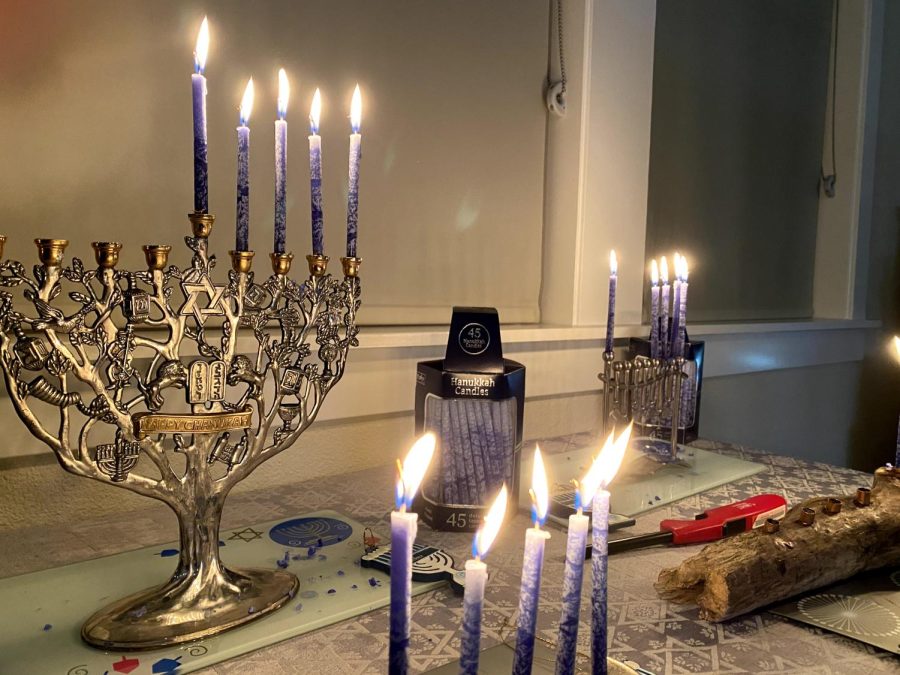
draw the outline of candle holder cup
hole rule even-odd
[[[272,255],[274,273],[260,284],[253,279],[251,251],[233,251],[226,284],[212,279],[216,259],[207,249],[214,218],[210,213],[190,213],[192,234],[184,239],[193,256],[185,269],[168,265],[169,245],[144,245],[147,269],[132,271],[117,268],[120,245],[114,242],[93,243],[98,268],[89,269],[76,257],[64,268],[65,239],[36,239],[40,264],[30,272],[19,261],[0,259],[0,363],[10,400],[27,429],[52,450],[66,471],[164,502],[175,512],[180,528],[179,562],[170,581],[119,600],[95,613],[83,624],[82,639],[103,650],[154,649],[208,637],[265,616],[290,600],[299,588],[297,577],[284,570],[228,568],[219,557],[219,521],[229,491],[263,463],[290,447],[315,419],[327,394],[343,375],[349,350],[358,344],[356,318],[362,288],[357,274],[336,278],[323,271],[299,282],[289,278],[291,254]],[[81,306],[73,314],[53,306],[56,297],[67,297]],[[238,353],[238,336],[242,331],[253,348],[249,354]],[[9,289],[24,288],[21,308]],[[183,390],[182,413],[172,413],[179,399]]]

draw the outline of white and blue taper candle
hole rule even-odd
[[[474,558],[466,562],[465,588],[463,602],[462,633],[460,651],[460,675],[478,675],[480,650],[480,639],[485,587],[487,579],[487,568],[482,559],[486,554],[498,533],[507,508],[507,488],[504,484],[485,517],[482,525],[474,537],[472,550]]]
[[[575,498],[576,513],[569,516],[563,587],[561,616],[559,624],[556,664],[556,675],[571,675],[575,672],[583,574],[587,535],[590,517],[583,514],[582,484],[576,481]]]
[[[319,128],[321,109],[321,95],[318,87],[314,94],[310,110],[309,122],[310,126],[309,145],[311,223],[312,239],[312,251],[314,255],[324,255],[324,222],[322,194],[321,136],[319,134]]]
[[[251,77],[247,85],[241,102],[237,132],[238,143],[237,162],[236,215],[236,251],[249,251],[249,162],[250,130],[248,124],[253,105],[254,91],[253,81]]]
[[[208,21],[205,16],[198,33],[194,55],[195,72],[192,76],[193,141],[194,175],[194,212],[208,213],[208,148],[206,100],[207,92],[207,84],[204,72],[208,53],[209,37]]]
[[[592,552],[591,556],[592,572],[591,613],[591,675],[607,675],[608,597],[608,540],[610,497],[607,487],[618,470],[631,434],[631,424],[627,429],[614,442],[610,436],[597,461],[598,474],[594,479],[598,487],[593,497],[592,506]]]
[[[665,359],[669,357],[669,311],[670,291],[668,267],[666,256],[662,256],[660,262],[660,275],[662,284],[661,288],[660,303],[660,334],[659,338],[660,342],[660,357]]]
[[[676,352],[675,356],[689,357],[686,351],[687,341],[686,318],[686,312],[688,292],[689,287],[688,280],[689,271],[686,257],[682,256],[679,259],[680,268],[679,272],[680,282],[680,296],[678,304],[678,317],[679,321]]]
[[[274,253],[285,253],[286,239],[286,182],[287,148],[287,126],[286,115],[290,93],[290,85],[284,68],[278,70],[279,86],[277,104],[277,118],[275,122],[275,172]]]
[[[651,294],[650,317],[650,346],[651,358],[659,358],[659,297],[660,293],[659,282],[659,272],[657,262],[654,258],[651,262]]]
[[[682,356],[683,346],[680,342],[681,330],[681,323],[680,310],[682,290],[681,267],[681,256],[676,252],[674,258],[675,273],[674,290],[674,294],[672,306],[672,312],[673,318],[670,339],[670,357],[675,358]]]
[[[531,493],[533,527],[527,529],[525,544],[519,600],[515,651],[512,671],[513,675],[530,675],[532,668],[541,579],[545,545],[550,536],[549,532],[540,529],[546,517],[549,504],[549,498],[546,474],[539,447],[535,448]]]
[[[898,419],[898,432],[894,468],[900,468],[900,419]],[[900,360],[900,337],[894,335],[893,342],[896,357]]]
[[[410,628],[410,612],[412,573],[412,549],[417,529],[417,514],[408,512],[413,500],[434,453],[436,439],[432,433],[427,433],[418,439],[401,465],[398,459],[398,475],[395,494],[396,510],[391,513],[391,559],[390,592],[389,657],[389,675],[405,675],[408,671],[408,651]]]
[[[359,176],[361,153],[361,136],[360,132],[361,118],[361,95],[358,83],[353,94],[351,106],[351,130],[349,150],[349,174],[347,208],[347,242],[346,253],[347,257],[357,257],[358,219],[359,189]]]
[[[608,302],[608,310],[606,332],[605,352],[609,353],[613,351],[614,342],[615,310],[617,286],[617,258],[614,250],[611,250],[609,258],[610,268]]]

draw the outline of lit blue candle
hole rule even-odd
[[[540,529],[546,517],[549,501],[547,479],[539,447],[535,448],[531,491],[533,527],[527,528],[519,599],[516,641],[512,673],[516,675],[530,675],[532,669],[541,577],[545,545],[550,536],[549,532]]]
[[[660,295],[659,280],[659,274],[657,262],[654,258],[651,262],[651,307],[650,330],[651,358],[659,358],[659,299]]]
[[[680,317],[681,294],[682,289],[681,268],[680,255],[676,252],[674,258],[675,273],[674,290],[674,294],[672,306],[672,325],[670,339],[670,346],[669,353],[672,358],[682,356],[682,353],[678,351],[679,347],[679,338],[681,330]]]
[[[412,570],[412,549],[417,529],[417,514],[408,512],[423,477],[434,453],[436,439],[432,433],[425,433],[413,446],[402,465],[398,462],[398,476],[395,494],[396,510],[391,513],[391,560],[390,593],[389,658],[389,675],[405,675],[408,671],[408,656]]]
[[[281,68],[278,73],[279,87],[277,111],[278,118],[275,122],[275,205],[274,228],[274,252],[279,253],[284,253],[286,244],[286,175],[287,153],[287,129],[286,114],[290,92],[290,87],[285,70]]]
[[[606,334],[605,351],[608,353],[613,351],[614,343],[615,310],[617,286],[617,261],[615,251],[611,250],[609,259],[610,267],[609,283],[608,302],[608,310],[606,330]]]
[[[669,357],[669,309],[670,291],[668,267],[666,256],[662,256],[660,262],[660,275],[662,283],[661,291],[660,326],[660,356],[665,359]]]
[[[359,175],[361,152],[361,136],[360,132],[361,118],[361,94],[358,84],[354,91],[351,106],[351,124],[352,132],[350,136],[348,197],[347,204],[347,244],[346,253],[347,257],[357,257],[358,219]]]
[[[206,79],[204,75],[205,66],[208,53],[209,37],[208,21],[205,16],[199,30],[194,54],[195,72],[192,76],[193,141],[194,173],[194,212],[208,212],[208,154],[206,97],[207,93]]]
[[[677,338],[677,344],[675,356],[682,356],[687,358],[686,347],[687,341],[686,318],[686,311],[688,292],[689,287],[688,280],[689,269],[685,256],[681,256],[679,260],[680,266],[679,274],[680,278],[680,296],[678,306],[679,332]]]
[[[900,419],[898,419],[898,431],[896,451],[894,467],[896,468],[900,468]],[[893,340],[893,344],[897,358],[900,359],[900,337],[894,336]]]
[[[583,513],[583,504],[591,503],[603,474],[604,462],[609,461],[609,448],[612,444],[612,434],[582,480],[575,482],[575,503],[576,513],[569,517],[566,554],[563,584],[562,606],[557,645],[556,675],[570,675],[575,673],[582,586],[587,534],[591,518]]]
[[[592,675],[607,675],[607,619],[608,539],[610,494],[606,488],[614,477],[620,466],[631,434],[631,424],[627,429],[613,442],[611,436],[607,441],[598,459],[598,474],[595,478],[598,488],[594,495],[592,505],[592,546],[591,643]]]
[[[321,138],[318,133],[321,109],[321,95],[317,87],[312,101],[309,119],[310,126],[309,145],[310,180],[311,202],[312,251],[314,255],[324,255],[324,223],[322,198],[321,159]]]
[[[237,129],[238,143],[237,170],[236,221],[236,240],[235,251],[249,251],[249,154],[250,132],[248,125],[249,119],[253,104],[254,92],[252,76],[246,87],[241,103],[239,117],[239,125]]]
[[[466,562],[465,588],[463,602],[462,634],[460,652],[460,675],[478,675],[481,626],[485,586],[487,579],[487,568],[482,559],[487,553],[498,532],[507,508],[507,488],[504,484],[489,510],[473,540],[473,559]]]

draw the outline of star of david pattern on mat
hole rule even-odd
[[[244,542],[248,542],[262,537],[262,533],[250,527],[248,527],[241,530],[234,531],[228,539],[230,541],[239,540]]]
[[[700,549],[647,548],[610,558],[609,620],[611,657],[635,662],[658,675],[776,673],[780,675],[884,675],[900,673],[900,659],[876,648],[761,611],[716,625],[700,620],[696,608],[659,600],[652,585],[661,569],[672,566]],[[207,675],[271,674],[380,675],[387,671],[388,609],[380,609],[196,672]],[[247,525],[319,509],[334,509],[362,522],[383,538],[389,533],[393,466],[384,467],[232,495],[223,520],[222,533],[240,533]],[[0,531],[0,547],[21,552],[17,555],[0,557],[0,575],[12,575],[170,540],[173,527],[165,506],[69,526]],[[712,441],[696,441],[695,446],[766,465],[763,472],[638,516],[636,525],[614,536],[626,536],[657,530],[660,519],[691,517],[704,509],[764,492],[782,493],[791,503],[815,495],[848,493],[872,479],[859,472]],[[507,521],[487,560],[490,576],[486,591],[482,647],[514,640],[525,527],[530,523],[523,512]],[[444,588],[412,598],[411,672],[422,673],[459,657],[462,600]],[[546,555],[538,620],[539,638],[555,644],[559,617],[566,533],[553,528]],[[461,568],[470,551],[471,535],[432,531],[423,525],[416,540],[449,551]],[[592,435],[580,434],[540,440],[544,453],[564,452],[592,442]],[[589,654],[589,613],[583,609],[578,652]],[[586,573],[582,607],[587,608],[591,576]],[[582,656],[579,672],[589,672]]]

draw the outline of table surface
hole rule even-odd
[[[611,657],[633,661],[660,675],[674,673],[718,673],[871,674],[900,672],[900,659],[868,645],[759,611],[718,625],[699,620],[697,609],[660,600],[652,587],[660,569],[674,566],[700,549],[695,547],[649,549],[620,554],[610,558],[609,620]],[[177,536],[174,517],[166,517],[167,507],[151,505],[145,510],[63,527],[0,531],[0,577],[20,574],[171,540]],[[388,613],[385,608],[198,671],[204,675],[313,673],[341,675],[386,672]],[[319,509],[332,509],[354,517],[385,538],[388,532],[392,468],[386,467],[232,496],[227,503],[222,527],[230,528]],[[774,455],[719,442],[697,441],[696,446],[765,464],[766,471],[639,516],[635,526],[619,533],[618,537],[654,531],[663,517],[689,517],[708,508],[763,492],[783,493],[791,504],[810,496],[848,493],[871,478],[856,471]],[[483,647],[513,639],[526,516],[524,512],[509,520],[487,560],[492,575],[487,588],[483,624]],[[412,600],[411,668],[415,672],[423,672],[458,658],[462,600],[444,588]],[[545,559],[538,627],[541,639],[554,643],[560,611],[566,533],[553,529]],[[417,541],[437,545],[452,553],[461,564],[470,551],[471,534],[437,533],[422,525]],[[541,440],[542,451],[552,453],[583,446],[591,440],[586,434]],[[589,651],[588,600],[585,594],[578,648],[583,654]]]

